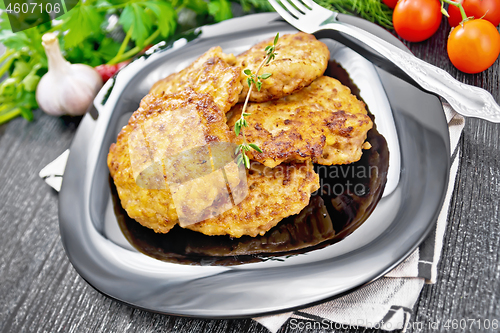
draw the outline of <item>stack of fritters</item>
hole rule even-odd
[[[244,71],[247,67],[254,72],[265,57],[265,47],[272,44],[273,39],[261,42],[239,56],[225,55],[219,47],[211,49],[181,72],[172,74],[156,83],[119,135],[117,143],[112,145],[108,157],[108,165],[122,204],[129,216],[157,232],[166,233],[176,224],[209,235],[227,235],[234,237],[262,235],[284,218],[298,213],[308,205],[311,194],[319,188],[319,178],[313,169],[313,162],[326,165],[351,163],[360,159],[363,150],[370,147],[365,143],[367,132],[373,126],[363,103],[350,94],[350,90],[335,79],[322,76],[328,64],[329,49],[311,35],[298,33],[279,37],[276,58],[262,68],[260,73],[272,73],[271,77],[263,81],[261,91],[252,90],[247,110],[249,127],[243,128],[247,141],[258,145],[264,152],[246,152],[251,161],[251,168],[242,172],[234,163],[234,149],[230,149],[228,163],[216,163],[213,157],[204,158],[216,152],[215,143],[232,141],[234,147],[243,142],[242,134],[235,138],[233,129],[242,112],[242,102],[248,92]],[[187,188],[182,182],[191,183]]]

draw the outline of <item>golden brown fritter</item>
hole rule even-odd
[[[249,235],[253,237],[264,234],[285,217],[298,213],[308,205],[311,194],[319,188],[319,176],[314,172],[312,162],[283,164],[272,169],[254,161],[247,173],[248,194],[239,204],[217,216],[198,223],[187,226],[186,228],[209,235],[229,235],[233,237],[240,237],[244,235]]]
[[[277,99],[290,94],[307,86],[317,78],[323,75],[327,67],[330,55],[329,50],[325,44],[319,41],[312,35],[300,32],[295,34],[284,35],[279,38],[276,58],[266,65],[260,70],[259,75],[266,73],[270,73],[273,75],[267,79],[262,81],[262,87],[260,91],[254,88],[250,96],[250,101],[255,102],[265,102],[271,100]],[[242,70],[249,68],[255,74],[258,67],[266,56],[265,48],[273,43],[274,37],[255,45],[247,51],[241,54],[236,57],[236,66],[240,66]],[[241,92],[239,101],[243,102],[248,92],[247,76],[241,71],[241,81],[244,89]]]
[[[179,217],[202,220],[208,214],[206,209],[219,199],[219,188],[226,190],[226,183],[216,177],[208,178],[200,177],[213,172],[213,166],[207,163],[207,144],[214,144],[218,142],[229,142],[234,135],[226,125],[224,113],[219,109],[210,96],[196,93],[189,89],[179,93],[163,95],[150,94],[144,97],[138,110],[134,112],[128,123],[120,132],[116,144],[112,144],[108,156],[108,167],[113,178],[123,207],[130,217],[157,232],[166,233],[179,221]],[[203,180],[206,190],[196,192],[193,188],[184,186],[191,177],[195,182]],[[188,199],[180,202],[175,199],[181,199],[186,195]],[[198,207],[194,213],[188,207]]]
[[[282,162],[311,160],[316,163],[327,165],[352,163],[360,159],[362,154],[362,149],[368,130],[372,128],[373,124],[366,111],[365,104],[352,95],[349,88],[341,84],[338,80],[328,77],[320,77],[307,87],[293,94],[274,101],[263,103],[249,103],[247,110],[251,115],[246,118],[249,124],[244,130],[248,142],[256,143],[264,152],[260,153],[255,151],[247,152],[248,157],[270,167],[274,167]],[[238,104],[231,111],[228,124],[231,129],[241,114],[242,105]],[[237,144],[243,143],[241,134],[235,139]]]
[[[223,112],[227,112],[238,100],[238,96],[242,89],[240,81],[241,68],[232,66],[235,62],[235,57],[231,54],[228,55],[223,53],[221,47],[214,47],[201,56],[189,66],[181,71],[170,75],[154,84],[149,93],[165,94],[179,92],[187,88],[192,88],[195,92],[209,94]]]

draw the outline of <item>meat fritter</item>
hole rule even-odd
[[[268,64],[263,66],[258,74],[271,73],[271,77],[263,80],[261,90],[253,89],[250,97],[250,101],[255,102],[265,102],[271,100],[277,99],[290,94],[307,86],[317,78],[324,74],[327,67],[330,55],[329,50],[325,44],[319,41],[312,35],[300,32],[295,34],[284,35],[279,38],[275,59]],[[274,37],[255,45],[247,51],[241,54],[236,57],[236,66],[240,66],[242,70],[249,69],[254,73],[266,56],[265,48],[273,43]],[[241,75],[241,81],[243,85],[239,101],[243,102],[248,92],[247,76],[242,72]]]
[[[298,213],[308,205],[311,194],[319,188],[319,176],[314,172],[312,162],[283,164],[272,169],[253,161],[251,167],[247,172],[247,178],[248,192],[246,197],[237,205],[218,216],[187,226],[187,228],[208,235],[229,235],[233,237],[240,237],[244,235],[257,236],[262,235],[274,226],[285,217]]]
[[[373,124],[366,111],[365,104],[352,95],[349,88],[341,84],[338,80],[328,77],[320,77],[307,87],[293,94],[274,101],[263,103],[248,103],[247,112],[251,114],[246,119],[249,125],[244,130],[248,142],[256,143],[262,150],[262,154],[252,150],[246,153],[250,158],[272,168],[283,162],[311,160],[316,163],[327,165],[353,163],[361,158],[363,145],[366,139],[368,130],[372,128]],[[238,104],[231,111],[228,124],[231,129],[241,116],[242,105]],[[243,141],[241,133],[236,139],[235,143],[239,144]]]
[[[163,79],[155,83],[149,93],[165,94],[179,92],[187,88],[192,88],[195,92],[209,94],[218,106],[223,112],[227,112],[238,100],[238,96],[242,90],[242,86],[240,82],[241,68],[232,66],[235,62],[235,57],[231,54],[228,55],[223,53],[221,47],[213,47],[197,59],[191,65],[179,72],[174,73]]]
[[[150,94],[144,97],[138,110],[134,112],[128,123],[118,135],[117,143],[111,145],[107,160],[110,173],[113,178],[123,207],[130,217],[157,232],[166,233],[182,218],[199,221],[212,215],[208,212],[215,200],[221,206],[227,205],[228,197],[225,203],[220,199],[221,189],[227,192],[226,183],[223,177],[209,177],[213,170],[213,163],[206,163],[210,153],[208,147],[219,142],[230,142],[234,134],[226,125],[224,113],[220,110],[209,95],[198,94],[189,89],[179,93],[162,95]],[[233,173],[228,173],[229,182],[238,183],[240,179]],[[197,187],[201,181],[204,187]],[[191,186],[185,186],[192,180]],[[189,210],[194,206],[196,211]]]

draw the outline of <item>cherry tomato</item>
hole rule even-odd
[[[482,18],[486,20],[491,22],[494,26],[498,26],[500,22],[500,0],[453,0],[453,1],[462,3],[465,12],[468,17],[472,16],[477,19]],[[449,16],[448,20],[451,26],[454,27],[458,25],[462,21],[462,17],[459,8],[453,5],[449,5],[448,10]]]
[[[384,4],[385,4],[392,9],[394,9],[398,1],[399,0],[383,0]]]
[[[500,53],[500,35],[494,25],[488,21],[481,19],[465,21],[463,25],[459,25],[452,30],[448,38],[447,49],[449,57],[454,66],[461,71],[470,74],[482,72],[491,66],[496,60]]]
[[[438,30],[442,17],[440,0],[400,0],[395,7],[393,14],[393,22],[394,28],[400,37],[411,42],[419,42],[429,38]]]
[[[117,69],[116,70],[116,65],[110,65],[104,64],[96,67],[95,68],[96,71],[101,75],[103,82],[104,83],[116,73]]]
[[[126,60],[126,61],[121,62],[115,65],[116,67],[117,65],[117,71],[118,71],[130,63],[130,60]]]
[[[108,65],[106,64],[100,65],[94,68],[101,76],[104,83],[112,77],[122,68],[127,65],[130,61],[125,61],[119,63],[115,65]]]

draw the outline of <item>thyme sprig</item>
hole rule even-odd
[[[245,69],[244,73],[247,77],[247,83],[249,88],[242,110],[240,118],[236,121],[234,129],[236,137],[241,133],[243,138],[243,143],[238,146],[235,153],[238,154],[237,161],[239,166],[242,162],[246,168],[250,168],[250,162],[246,152],[249,151],[254,150],[260,153],[264,152],[254,143],[248,143],[244,131],[244,127],[248,127],[248,123],[245,118],[251,115],[246,111],[250,95],[254,86],[260,91],[262,86],[262,81],[267,79],[272,76],[272,73],[265,73],[259,76],[259,73],[263,66],[269,64],[270,61],[274,60],[277,54],[275,51],[278,45],[279,33],[277,33],[274,39],[273,44],[269,45],[265,48],[266,56],[257,69],[255,74],[249,69]]]

